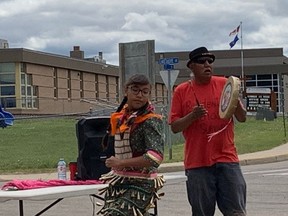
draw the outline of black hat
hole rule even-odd
[[[198,59],[200,57],[207,56],[212,58],[214,62],[215,58],[215,55],[211,53],[210,54],[206,47],[200,47],[195,49],[189,53],[189,59],[186,65],[187,65],[188,69],[189,68],[189,64],[194,60]]]

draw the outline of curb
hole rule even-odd
[[[158,172],[161,173],[171,172],[184,171],[184,166],[183,162],[177,162],[175,163],[167,163],[161,164],[159,168],[158,167]]]
[[[288,160],[288,154],[284,154],[280,155],[271,156],[263,157],[257,157],[249,159],[244,159],[248,157],[244,155],[243,156],[239,155],[240,161],[240,165],[242,166],[249,165],[253,165],[269,163],[277,162],[286,161]],[[21,179],[49,179],[54,177],[55,173],[44,173],[40,174],[24,174],[12,175],[14,174],[8,175],[0,175],[0,183],[20,178]],[[183,171],[185,170],[183,162],[176,162],[172,163],[165,163],[160,165],[159,170],[158,168],[159,173],[165,173]],[[242,159],[240,158],[243,157]]]
[[[281,155],[267,157],[259,158],[250,159],[246,159],[240,160],[240,165],[250,165],[263,164],[268,163],[279,162],[288,160],[288,154],[285,154]]]
[[[240,165],[242,166],[249,165],[253,165],[269,163],[279,162],[288,160],[288,154],[284,154],[282,155],[273,156],[258,158],[244,159],[240,159]],[[183,162],[177,162],[175,163],[167,163],[161,164],[158,170],[159,170],[159,173],[172,172],[182,171],[186,170],[184,168]],[[238,156],[241,157],[241,156],[242,155]]]

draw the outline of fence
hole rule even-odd
[[[86,116],[109,116],[111,112],[115,111],[119,104],[117,99],[115,98],[97,99],[99,100],[91,99],[69,100],[65,99],[41,98],[37,98],[37,100],[34,104],[35,106],[26,107],[22,109],[10,108],[9,111],[15,116],[15,120],[27,119],[50,118],[73,116],[83,117]],[[152,99],[152,103],[155,104],[156,113],[163,115],[163,125],[165,133],[163,135],[166,144],[168,143],[167,139],[169,132],[171,136],[171,143],[174,144],[185,143],[181,133],[173,134],[170,129],[168,122],[167,104],[162,104],[166,102],[166,100],[163,96],[163,98],[156,98]],[[23,103],[23,101],[18,101],[19,104]]]

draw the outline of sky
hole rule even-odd
[[[148,0],[26,0],[0,0],[0,39],[8,40],[9,48],[25,48],[60,55],[69,56],[73,46],[79,46],[85,54],[85,58],[97,56],[101,51],[107,64],[119,65],[119,43],[124,43],[149,40],[155,40],[155,52],[171,52],[190,51],[200,46],[205,46],[210,50],[230,50],[229,43],[236,37],[228,35],[242,22],[238,35],[239,40],[232,49],[241,49],[241,41],[244,49],[261,48],[284,48],[284,55],[288,56],[288,25],[288,0],[282,0]]]

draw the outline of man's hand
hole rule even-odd
[[[196,120],[206,115],[207,115],[208,111],[204,108],[204,106],[200,104],[199,106],[195,106],[190,113],[183,117],[171,123],[171,129],[173,133],[177,133],[184,130],[188,127]]]
[[[207,115],[207,111],[204,107],[203,105],[199,105],[201,106],[197,106],[193,107],[192,114],[192,119],[195,120],[204,116]]]
[[[234,115],[239,122],[245,122],[246,120],[246,114],[247,112],[242,103],[240,98],[238,98],[238,101],[236,109],[234,113]]]

